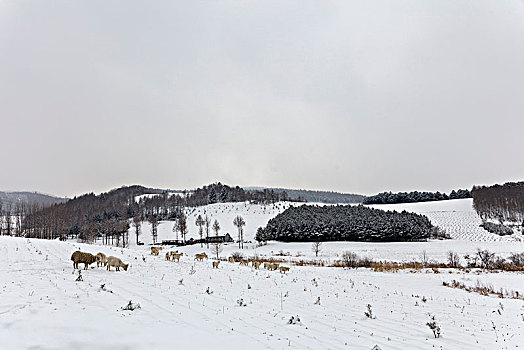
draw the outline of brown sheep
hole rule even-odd
[[[234,263],[235,261],[233,257],[229,257],[228,260],[229,263]]]
[[[171,252],[166,252],[165,256],[165,260],[169,261],[171,257]]]
[[[288,270],[289,272],[290,268],[285,266],[281,266],[279,267],[280,273],[284,273],[285,274]]]
[[[183,253],[176,253],[172,254],[172,260],[175,261],[175,259],[178,263],[180,261],[180,257],[183,256]]]
[[[101,252],[100,252],[96,254],[97,263],[97,267],[104,266],[108,265],[107,264],[107,258],[105,254]]]
[[[162,251],[162,247],[151,247],[151,255],[155,255],[158,256],[160,251],[161,249]]]
[[[279,263],[271,263],[268,268],[268,269],[273,271],[278,269],[279,267]]]
[[[124,264],[120,259],[113,256],[111,256],[107,258],[107,270],[110,270],[110,267],[113,266],[116,268],[116,271],[120,271],[120,267],[122,267],[126,272],[129,265],[130,264]]]
[[[195,254],[195,260],[203,261],[204,257],[206,259],[208,259],[208,257],[206,253],[201,253],[199,254]]]
[[[71,259],[73,262],[73,266],[74,268],[78,268],[78,264],[80,263],[84,263],[84,270],[88,269],[89,264],[93,263],[97,261],[97,257],[89,253],[78,251],[76,251],[72,254]]]
[[[256,260],[253,260],[252,262],[252,266],[257,270],[259,269],[261,262]]]
[[[248,266],[249,260],[245,259],[241,259],[240,264],[240,265],[244,265]]]
[[[217,268],[219,268],[220,261],[213,261],[212,263],[212,267],[215,268],[219,269]]]

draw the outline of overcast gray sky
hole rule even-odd
[[[164,188],[192,188],[218,181],[229,184],[333,190],[366,194],[389,190],[440,190],[524,179],[524,2],[515,0],[339,1],[92,1],[0,1],[0,190],[33,190],[69,196],[91,191],[98,192],[132,183]]]

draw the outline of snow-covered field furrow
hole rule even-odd
[[[482,221],[480,217],[473,208],[473,199],[456,199],[452,200],[416,203],[393,204],[379,205],[370,205],[371,207],[384,210],[407,211],[425,215],[430,219],[433,224],[442,228],[454,239],[468,241],[513,241],[517,240],[521,241],[523,239],[522,235],[517,235],[502,237],[484,230],[480,225]]]
[[[150,256],[145,249],[126,249],[53,241],[0,237],[0,338],[7,349],[86,349],[95,347],[118,349],[171,348],[176,347],[246,349],[284,349],[370,349],[376,344],[385,349],[513,349],[524,342],[524,301],[482,296],[442,286],[442,281],[458,280],[467,284],[492,283],[495,287],[524,291],[523,274],[509,273],[490,274],[440,273],[375,273],[365,269],[354,270],[314,267],[292,267],[288,275],[221,262],[219,269],[212,269],[210,260],[195,262],[192,255],[196,252],[209,250],[195,246],[178,248],[186,253],[179,263],[166,261],[163,256]],[[79,272],[73,271],[69,255],[78,248],[94,253],[100,251],[117,256],[130,263],[129,271],[116,272],[94,267],[82,272],[83,282],[75,282]],[[426,325],[432,314],[442,329],[442,337],[436,340]],[[286,249],[286,244],[272,243],[259,249],[261,254]],[[131,300],[142,307],[134,311],[120,310]],[[375,319],[364,316],[367,304],[371,305]],[[220,256],[226,256],[237,249],[227,245]],[[335,259],[329,247],[322,258]],[[295,324],[287,324],[292,316],[301,320]],[[240,298],[247,306],[238,306]],[[243,251],[249,256],[253,249]]]

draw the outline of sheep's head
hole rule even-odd
[[[129,264],[124,264],[123,267],[124,270],[127,271]]]

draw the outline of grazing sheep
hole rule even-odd
[[[233,257],[229,257],[228,260],[229,263],[234,263],[235,261]]]
[[[175,258],[178,263],[179,261],[181,256],[183,256],[183,253],[175,253],[173,254],[172,255],[172,260],[175,261]]]
[[[158,256],[160,251],[161,249],[162,251],[162,247],[151,247],[151,255],[155,255]]]
[[[124,264],[120,259],[113,256],[111,256],[107,258],[107,270],[111,271],[110,270],[111,265],[112,266],[116,268],[116,271],[120,271],[120,267],[122,267],[126,272],[129,265],[130,264]]]
[[[84,270],[88,269],[89,264],[93,263],[97,261],[97,257],[89,253],[78,251],[76,251],[72,254],[71,259],[73,262],[73,266],[74,268],[78,268],[78,264],[80,263],[84,263]]]
[[[205,253],[195,254],[195,260],[203,261],[204,257],[206,259],[208,259],[208,257],[206,253],[204,252]]]
[[[106,266],[107,264],[107,258],[105,254],[101,252],[100,252],[96,254],[96,257],[97,267],[103,266],[101,265]]]
[[[240,265],[244,265],[248,266],[249,262],[249,260],[245,259],[241,259],[240,264]]]
[[[264,262],[263,266],[265,269],[269,269],[271,265],[271,263],[269,262]]]
[[[213,261],[212,263],[212,267],[215,268],[219,269],[217,268],[219,268],[220,261]]]
[[[256,260],[253,260],[252,262],[252,266],[257,270],[259,269],[261,262]]]
[[[268,269],[273,271],[278,269],[279,268],[279,264],[277,263],[271,263],[268,267]]]
[[[280,273],[284,273],[285,274],[288,270],[289,272],[290,268],[285,266],[281,266],[279,267]]]

